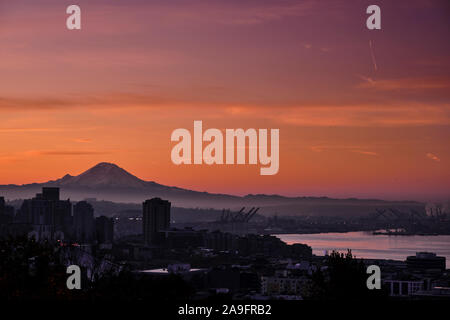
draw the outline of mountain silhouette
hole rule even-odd
[[[366,214],[374,212],[375,208],[392,207],[399,208],[414,208],[422,211],[424,204],[411,201],[387,201],[372,199],[335,199],[324,197],[287,197],[278,195],[250,194],[242,197],[238,196],[195,191],[171,186],[167,186],[151,181],[146,181],[139,178],[113,163],[102,162],[80,174],[75,176],[68,174],[59,179],[41,183],[36,183],[21,185],[0,185],[0,195],[10,200],[30,198],[41,191],[42,187],[48,186],[59,187],[62,198],[69,198],[75,201],[90,198],[119,202],[141,203],[145,200],[154,197],[159,197],[171,201],[174,206],[189,208],[213,208],[220,209],[225,208],[238,209],[244,206],[254,206],[261,207],[260,213],[267,214],[294,215],[337,215],[350,216]]]
[[[85,187],[120,187],[139,188],[144,187],[149,183],[143,180],[142,180],[126,171],[115,164],[103,162],[98,164],[77,176],[66,175],[62,178],[53,182],[60,186]]]

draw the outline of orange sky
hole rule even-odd
[[[378,1],[382,11],[382,31],[370,31],[365,28],[365,9],[370,2],[308,1],[170,1],[117,0],[77,1],[82,10],[82,31],[65,30],[66,6],[62,1],[0,1],[0,184],[39,182],[58,178],[67,173],[78,174],[101,161],[113,162],[143,179],[198,190],[238,194],[257,193],[277,193],[289,195],[323,195],[341,197],[374,197],[394,199],[448,199],[450,187],[450,22],[450,7],[446,1]],[[193,129],[193,120],[202,120],[204,128],[280,128],[280,170],[276,176],[259,176],[259,166],[175,166],[170,159],[170,133],[177,128]],[[372,44],[377,68],[372,61],[369,40]]]

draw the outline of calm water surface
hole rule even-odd
[[[360,258],[379,259],[405,260],[407,256],[414,255],[416,252],[423,251],[433,252],[440,256],[445,256],[448,269],[450,266],[450,235],[428,236],[398,236],[374,235],[370,232],[349,232],[347,233],[331,233],[309,234],[285,234],[275,235],[283,241],[289,244],[298,243],[303,243],[312,247],[314,255],[324,255],[325,250],[332,251],[330,250],[345,251],[350,248],[353,254]]]

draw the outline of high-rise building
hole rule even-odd
[[[20,209],[20,222],[25,223],[36,225],[53,225],[54,211],[54,204],[52,201],[46,200],[42,198],[42,194],[37,194],[35,198],[29,199],[24,200]]]
[[[60,239],[65,238],[72,233],[72,206],[70,200],[60,200],[59,193],[59,188],[53,187],[44,187],[41,193],[36,194],[34,198],[24,200],[20,209],[15,216],[15,221],[27,225],[34,230],[41,230],[37,233],[41,234],[40,231],[45,230],[46,238],[51,239]]]
[[[43,187],[42,192],[42,198],[46,200],[55,201],[59,201],[60,199],[60,192],[59,188],[55,187]]]
[[[146,200],[143,204],[143,222],[144,244],[149,245],[158,243],[159,233],[170,228],[170,214],[171,204],[169,201],[158,198],[152,198],[154,199]]]
[[[72,227],[73,223],[72,210],[72,205],[70,200],[59,200],[54,202],[53,215],[54,213],[53,222],[57,229],[62,231],[66,234],[70,234],[73,232]]]
[[[113,242],[114,234],[114,223],[112,218],[109,218],[105,216],[100,216],[95,219],[96,238],[99,244],[111,243]]]
[[[14,207],[6,205],[6,203],[4,197],[0,197],[0,224],[6,224],[12,222],[14,215]]]
[[[71,223],[71,204],[70,200],[59,200],[59,188],[48,187],[44,187],[41,193],[36,194],[35,198],[24,200],[17,216],[17,222],[39,225],[51,225],[65,232],[66,232],[65,227]]]
[[[94,210],[91,204],[85,201],[80,201],[74,205],[73,212],[73,217],[75,236],[76,240],[83,243],[87,243],[92,241],[94,237]]]

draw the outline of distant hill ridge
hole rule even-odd
[[[146,199],[153,197],[159,197],[170,200],[175,206],[190,208],[238,208],[244,206],[256,206],[261,207],[260,213],[265,214],[296,215],[306,214],[311,215],[358,215],[373,212],[376,208],[385,207],[424,209],[424,204],[412,201],[387,201],[372,199],[335,199],[324,197],[287,197],[279,195],[251,194],[242,197],[224,194],[216,194],[205,192],[201,192],[164,185],[151,181],[142,180],[113,163],[102,162],[76,176],[67,174],[61,178],[43,183],[36,183],[21,185],[0,185],[0,195],[10,200],[30,198],[44,186],[50,186],[61,187],[61,197],[77,200],[88,198],[118,202],[140,203]]]

